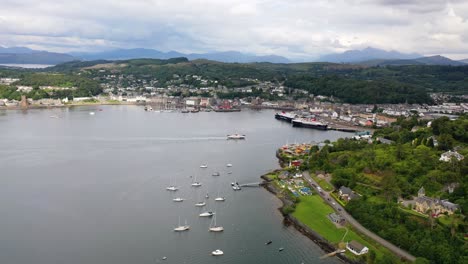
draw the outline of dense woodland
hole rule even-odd
[[[185,58],[174,58],[169,60],[147,59],[140,59],[116,61],[107,61],[103,60],[82,62],[76,61],[62,64],[42,70],[16,70],[0,69],[0,77],[24,77],[28,79],[25,83],[31,83],[41,86],[56,82],[57,78],[52,76],[57,72],[74,80],[83,89],[89,89],[91,94],[95,94],[97,90],[92,82],[85,82],[85,79],[99,78],[108,74],[108,71],[103,72],[99,69],[106,69],[114,74],[133,75],[136,79],[151,80],[157,79],[160,88],[174,83],[174,76],[197,75],[209,80],[208,86],[224,85],[229,88],[246,86],[256,84],[244,78],[257,79],[261,81],[284,82],[289,88],[306,90],[313,94],[331,96],[346,103],[433,103],[427,93],[434,92],[442,92],[454,94],[464,94],[468,89],[468,66],[434,66],[420,65],[373,67],[369,67],[346,64],[320,63],[303,63],[285,64],[263,63],[225,63],[203,60],[189,61]],[[183,83],[201,87],[200,83],[190,80],[182,80]],[[46,71],[48,78],[42,78],[33,72]],[[73,79],[78,73],[83,79]],[[85,90],[81,90],[76,92],[83,95]],[[84,83],[93,87],[84,87]]]
[[[386,239],[407,250],[416,256],[425,258],[432,263],[468,263],[468,258],[465,235],[468,231],[467,221],[464,215],[468,210],[468,158],[461,161],[441,162],[438,157],[448,149],[457,149],[460,154],[468,157],[468,116],[463,116],[453,122],[446,118],[441,118],[434,121],[430,127],[416,118],[400,119],[393,127],[375,132],[376,136],[394,140],[393,144],[388,145],[374,142],[374,144],[348,139],[341,139],[333,143],[333,147],[327,146],[311,156],[308,165],[312,171],[326,171],[333,175],[332,182],[336,188],[347,186],[359,193],[361,197],[348,203],[346,209],[362,224]],[[415,215],[401,209],[397,202],[397,198],[411,199],[423,185],[427,196],[447,199],[460,205],[461,209],[446,221]],[[457,183],[458,187],[450,195],[443,187],[450,183]],[[412,128],[421,127],[416,132],[411,132]]]

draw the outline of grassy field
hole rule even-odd
[[[337,228],[335,224],[328,219],[328,214],[335,212],[331,207],[324,202],[322,198],[317,195],[311,196],[302,196],[300,203],[296,205],[296,210],[292,215],[300,221],[315,231],[331,243],[336,245],[343,241],[344,242],[348,242],[351,240],[355,240],[366,246],[375,252],[378,257],[384,254],[390,254],[386,249],[379,245],[368,242],[349,227],[343,228]]]

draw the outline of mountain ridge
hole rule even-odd
[[[411,59],[418,58],[423,56],[417,53],[407,54],[392,50],[390,51],[369,47],[361,50],[348,50],[342,53],[338,53],[328,54],[321,56],[319,60],[322,61],[338,63],[355,63],[372,60],[381,59]]]

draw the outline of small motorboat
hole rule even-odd
[[[95,115],[95,112],[89,112],[89,115]]]
[[[234,140],[240,140],[245,139],[246,136],[245,135],[237,134],[238,133],[234,134],[228,135],[227,136],[228,141],[229,139]]]
[[[205,164],[203,164],[199,166],[201,167],[199,168],[205,168],[209,167]]]
[[[230,163],[225,166],[227,167],[232,167],[232,163],[231,165]]]
[[[224,202],[225,201],[225,197],[218,197],[214,199],[216,200],[214,201],[223,201]]]
[[[269,245],[273,242],[271,240],[267,242],[266,241],[265,245]]]
[[[178,187],[174,186],[173,186],[166,187],[166,190],[171,191],[177,191],[178,189]]]
[[[168,258],[164,256],[162,259],[162,260],[166,260]]]
[[[209,212],[204,212],[198,215],[201,217],[212,217],[215,213],[208,211]]]
[[[213,256],[220,256],[224,254],[224,252],[219,249],[217,249],[211,253]]]
[[[230,171],[228,172],[226,173],[228,174],[232,174],[232,172]]]
[[[220,226],[213,226],[215,227],[210,227],[209,230],[211,232],[223,232],[224,230],[224,228]]]
[[[284,250],[284,248],[279,248],[278,251],[280,252]]]
[[[195,182],[190,185],[194,187],[199,187],[203,185],[199,182]]]
[[[199,202],[194,205],[197,207],[202,207],[206,205],[206,203],[204,202]]]
[[[185,199],[178,197],[176,198],[174,198],[173,201],[176,202],[183,202]]]
[[[215,172],[211,175],[214,176],[220,176],[220,173],[219,172]]]

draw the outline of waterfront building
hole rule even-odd
[[[353,240],[354,241],[351,241],[346,244],[346,248],[351,252],[356,255],[362,255],[368,253],[369,249],[363,245],[358,242]]]

